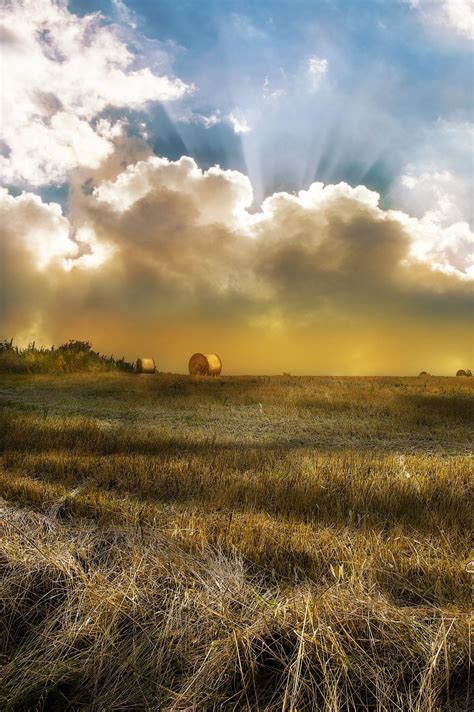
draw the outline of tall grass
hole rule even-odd
[[[374,379],[194,379],[166,376],[142,377],[97,375],[1,377],[0,398],[5,411],[0,420],[0,589],[2,632],[0,639],[0,707],[9,710],[277,710],[458,712],[472,709],[470,535],[473,528],[473,485],[469,438],[472,410],[471,385],[454,379]]]
[[[123,358],[117,359],[112,356],[106,356],[92,350],[91,343],[82,341],[72,340],[56,348],[53,346],[49,349],[36,347],[35,341],[25,348],[21,348],[13,344],[13,340],[8,341],[4,340],[0,344],[0,373],[47,373],[54,374],[79,372],[133,371],[133,365],[127,362]]]

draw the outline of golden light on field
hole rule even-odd
[[[162,316],[153,330],[146,318],[131,317],[123,329],[124,318],[92,311],[86,314],[82,311],[74,315],[74,334],[85,334],[99,351],[134,360],[139,352],[153,355],[160,371],[187,373],[189,356],[197,348],[219,350],[226,374],[277,374],[289,371],[295,375],[321,374],[332,375],[417,375],[423,368],[434,375],[454,375],[459,368],[465,368],[472,363],[472,336],[469,324],[452,320],[445,324],[439,324],[436,319],[388,321],[381,319],[353,323],[327,324],[323,321],[299,327],[286,325],[278,330],[263,329],[242,324],[224,324],[219,320],[179,321]],[[58,344],[67,340],[71,332],[71,321],[58,321],[54,333],[46,329],[45,344]]]
[[[472,709],[472,668],[469,531],[472,527],[472,451],[474,268],[472,73],[472,0],[246,1],[0,0],[1,103],[0,142],[0,483],[1,699],[6,710],[208,710],[436,712]]]

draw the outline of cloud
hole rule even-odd
[[[251,184],[247,177],[238,171],[224,170],[216,166],[204,171],[200,170],[193,159],[185,156],[174,162],[167,159],[154,156],[130,166],[113,181],[105,181],[94,190],[94,197],[98,204],[108,204],[115,212],[123,213],[145,196],[152,194],[158,194],[162,191],[172,191],[187,198],[196,211],[196,222],[204,224],[220,223],[229,227],[234,227],[245,221],[246,209],[251,205],[253,198]]]
[[[469,187],[462,182],[460,178],[448,170],[436,171],[417,171],[416,166],[408,165],[406,171],[397,180],[397,184],[393,189],[393,193],[396,190],[399,201],[406,206],[411,206],[413,214],[421,211],[425,218],[445,226],[462,221],[469,203]]]
[[[309,79],[310,85],[313,90],[317,90],[319,87],[323,78],[327,72],[328,68],[328,59],[320,58],[316,56],[313,56],[308,59],[308,63],[307,74]]]
[[[26,193],[15,198],[4,189],[0,189],[0,219],[1,231],[0,248],[1,258],[0,321],[6,333],[16,334],[18,339],[35,340],[35,334],[45,334],[45,324],[51,304],[60,297],[61,286],[64,282],[67,259],[79,257],[78,247],[71,238],[71,225],[57,204],[46,204],[36,195]]]
[[[137,19],[134,12],[121,0],[111,0],[114,9],[117,17],[121,22],[130,26],[134,30],[136,30],[138,25]]]
[[[235,13],[231,13],[231,26],[235,33],[245,40],[255,41],[256,40],[260,40],[265,37],[265,33],[261,29],[256,27],[249,17]]]
[[[121,39],[113,26],[104,24],[99,13],[79,17],[69,11],[66,3],[59,0],[20,0],[15,2],[7,2],[3,9],[2,49],[3,69],[1,138],[4,148],[0,163],[4,182],[37,186],[64,181],[72,170],[78,166],[97,167],[114,150],[114,139],[124,128],[123,122],[106,123],[100,115],[108,108],[138,109],[151,101],[179,99],[190,88],[180,80],[157,75],[148,68],[137,68],[135,57]],[[117,9],[123,11],[120,3],[116,3]]]
[[[411,7],[419,11],[423,20],[427,23],[439,27],[448,28],[453,31],[458,35],[463,36],[471,40],[474,40],[474,4],[472,0],[405,0]]]
[[[471,297],[470,258],[459,250],[453,255],[451,246],[468,238],[468,228],[410,217],[405,213],[380,209],[378,194],[362,186],[314,184],[297,194],[277,193],[266,199],[257,213],[248,212],[254,196],[247,176],[215,167],[203,172],[188,156],[174,162],[152,156],[133,165],[109,180],[102,180],[91,193],[73,192],[70,216],[62,216],[60,208],[27,193],[15,198],[5,191],[1,193],[4,263],[9,279],[1,298],[5,335],[25,334],[50,343],[70,338],[89,338],[100,348],[134,357],[136,349],[158,350],[162,368],[183,369],[190,350],[211,347],[223,352],[227,370],[237,372],[279,370],[285,365],[295,372],[370,372],[417,368],[420,358],[434,370],[445,369],[470,355]]]
[[[43,203],[40,197],[29,193],[24,193],[16,198],[10,195],[6,189],[0,187],[0,209],[1,223],[5,225],[14,242],[29,253],[37,269],[41,271],[53,262],[65,266],[65,260],[78,254],[77,246],[70,238],[70,225],[68,219],[62,215],[61,207],[56,203],[47,204]]]
[[[217,110],[207,115],[196,112],[192,113],[189,119],[185,116],[180,118],[180,120],[186,122],[193,121],[194,123],[201,124],[204,128],[208,129],[222,122],[222,116],[220,110]]]
[[[403,210],[414,216],[422,218],[424,222],[433,222],[445,227],[458,223],[466,223],[474,228],[474,218],[472,202],[472,162],[471,158],[474,133],[474,124],[467,122],[438,121],[431,126],[425,127],[422,133],[418,135],[417,147],[411,152],[410,163],[402,165],[400,173],[391,186],[390,195],[391,204],[399,206]]]
[[[224,113],[219,109],[206,114],[202,113],[197,110],[193,110],[189,107],[183,107],[179,112],[175,113],[174,120],[187,124],[192,123],[203,126],[205,129],[209,129],[219,124],[225,124],[230,126],[234,133],[238,135],[248,133],[252,130],[246,119],[239,113],[234,112]]]
[[[232,112],[228,114],[228,119],[233,129],[235,134],[244,134],[250,132],[252,128],[248,124],[245,118],[240,118]]]
[[[270,87],[270,83],[268,75],[264,79],[263,89],[262,90],[262,95],[265,100],[275,100],[286,96],[286,92],[284,89],[280,88],[272,90]]]

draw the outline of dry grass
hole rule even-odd
[[[1,657],[0,707],[7,709],[70,710],[332,710],[417,711],[468,710],[471,667],[470,533],[473,528],[473,490],[471,450],[472,388],[469,379],[382,379],[238,378],[196,379],[163,375],[144,379],[123,374],[3,377],[0,382],[2,463],[0,467],[1,525],[0,543]]]

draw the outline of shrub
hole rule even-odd
[[[71,340],[57,348],[53,346],[49,349],[43,347],[37,348],[34,342],[23,348],[13,344],[13,340],[0,342],[0,372],[21,373],[63,373],[109,371],[132,371],[134,366],[123,358],[117,359],[112,356],[106,356],[93,350],[91,345],[88,341]]]

